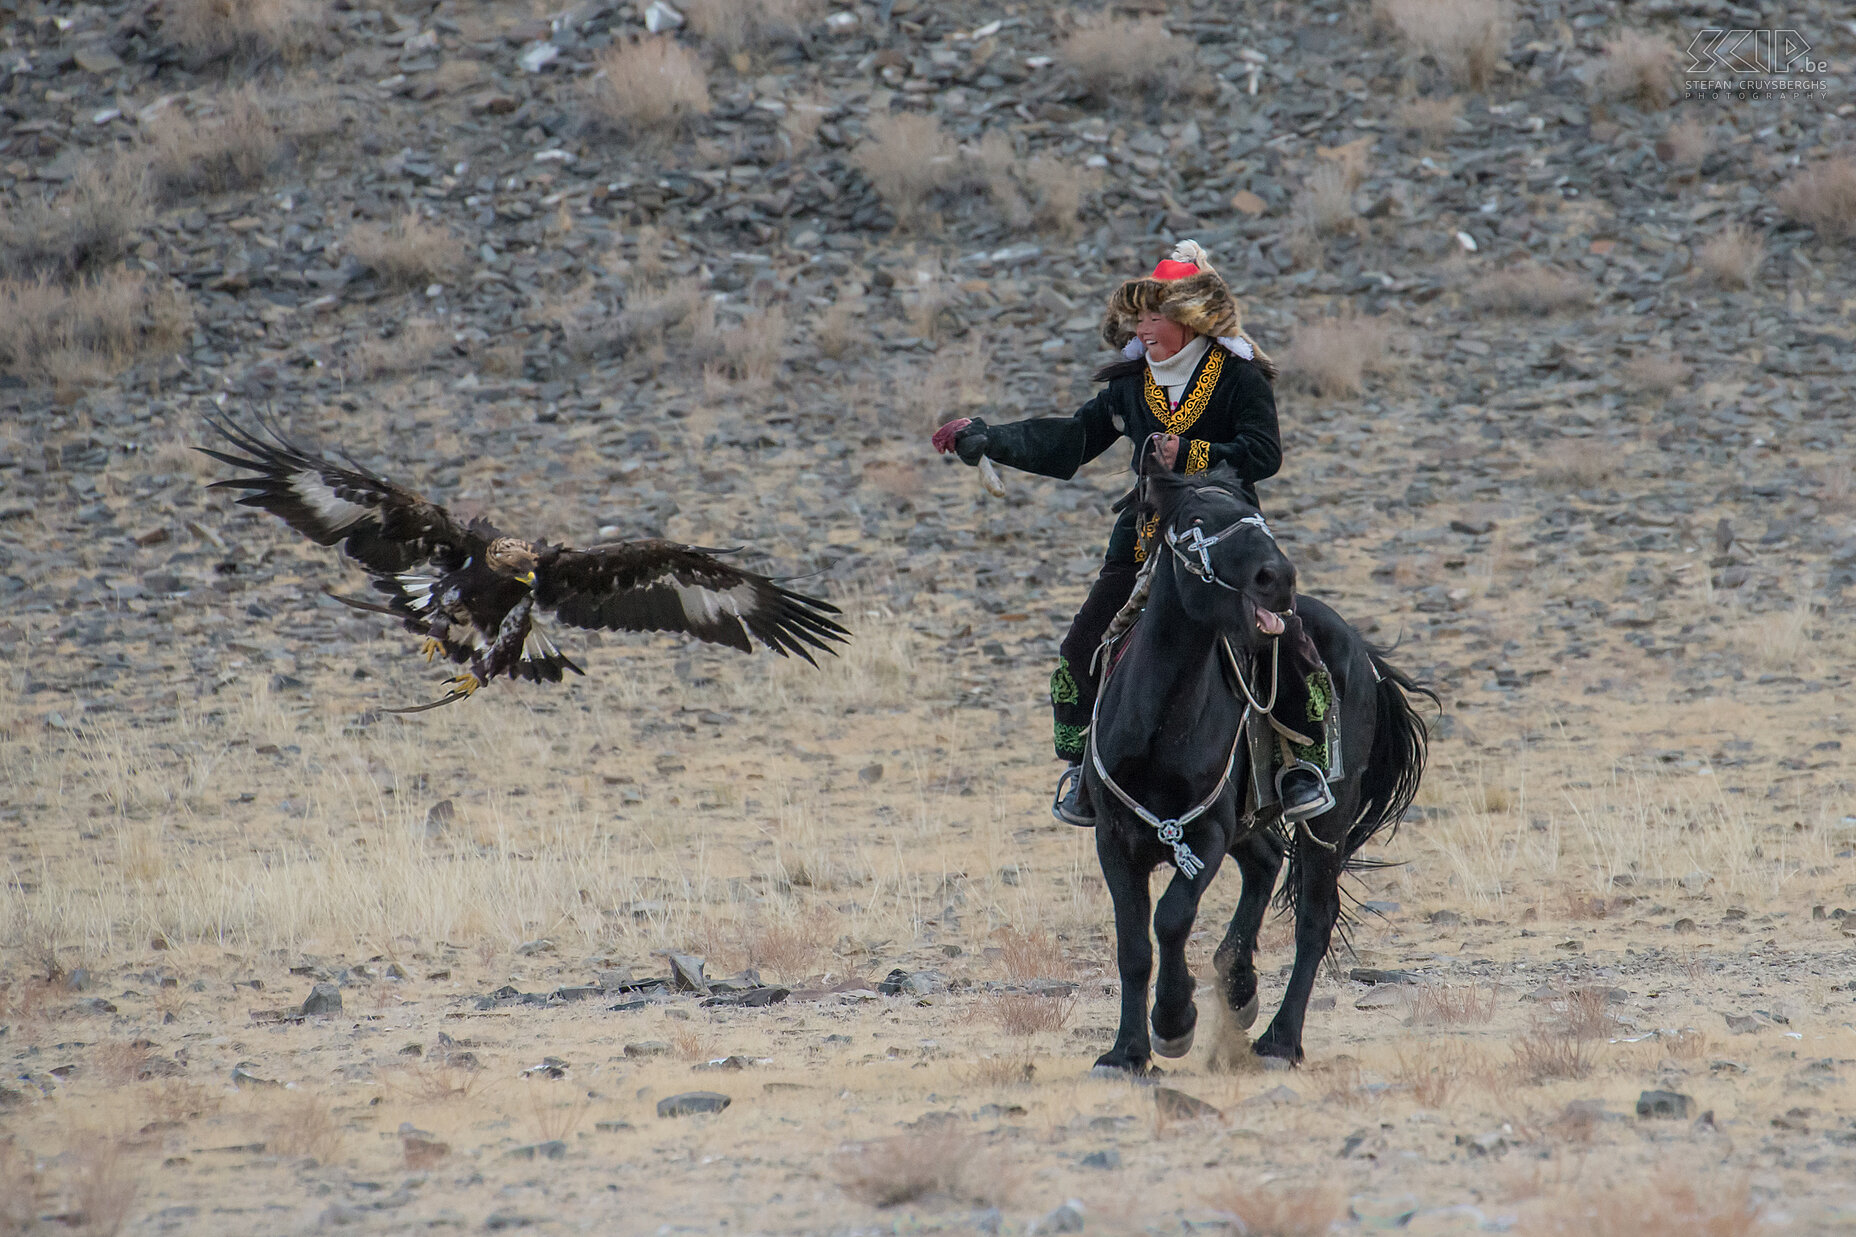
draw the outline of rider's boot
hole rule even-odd
[[[1096,820],[1095,809],[1085,788],[1080,764],[1071,764],[1061,773],[1051,810],[1054,817],[1060,822],[1079,827],[1094,827]]]
[[[1282,808],[1282,820],[1291,823],[1325,813],[1335,805],[1335,799],[1322,770],[1307,761],[1297,761],[1280,771],[1277,776],[1277,789]]]

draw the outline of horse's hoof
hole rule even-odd
[[[1259,1012],[1260,1004],[1258,996],[1253,994],[1249,1001],[1242,1008],[1232,1010],[1231,1015],[1237,1027],[1241,1030],[1247,1030],[1254,1024]]]
[[[1143,1058],[1118,1057],[1111,1052],[1099,1058],[1091,1070],[1092,1076],[1125,1081],[1138,1080],[1161,1075],[1162,1071],[1152,1065],[1151,1060]]]
[[[1302,1052],[1294,1046],[1282,1044],[1266,1035],[1254,1042],[1252,1050],[1258,1057],[1278,1059],[1292,1066],[1300,1064],[1303,1058]]]
[[[1196,1027],[1175,1039],[1167,1039],[1156,1034],[1152,1041],[1152,1051],[1160,1056],[1171,1059],[1181,1058],[1188,1054],[1194,1042]]]

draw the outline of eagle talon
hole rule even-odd
[[[428,665],[443,648],[442,642],[435,638],[427,636],[420,648],[424,655]]]
[[[466,671],[447,680],[451,690],[465,697],[469,697],[484,684],[477,678],[474,673]]]

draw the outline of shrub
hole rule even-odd
[[[1194,84],[1194,59],[1191,43],[1168,32],[1158,17],[1135,20],[1113,19],[1081,26],[1064,39],[1058,50],[1058,57],[1093,95],[1103,100],[1138,92],[1152,98],[1171,98],[1187,92]]]
[[[67,191],[51,202],[32,196],[13,217],[0,222],[0,250],[8,273],[27,276],[45,275],[62,279],[93,273],[121,259],[131,237],[145,222],[147,213],[146,167],[137,159],[87,163],[76,175]]]
[[[1360,393],[1366,374],[1384,369],[1391,330],[1382,318],[1345,316],[1318,320],[1298,329],[1282,359],[1284,375],[1294,384],[1325,397],[1346,396]]]
[[[415,287],[440,279],[457,271],[464,261],[464,244],[444,226],[426,220],[415,211],[409,211],[387,227],[364,223],[352,227],[345,242],[349,252],[383,283],[397,287]]]
[[[1396,122],[1401,128],[1430,142],[1436,142],[1452,134],[1462,110],[1463,100],[1455,96],[1444,98],[1421,96],[1408,99],[1398,107]]]
[[[732,55],[780,37],[791,37],[801,33],[804,22],[815,16],[820,6],[817,0],[688,0],[681,7],[693,32],[706,43],[727,54]]]
[[[1746,288],[1752,285],[1764,260],[1764,247],[1762,239],[1750,229],[1740,224],[1730,224],[1701,244],[1697,256],[1698,264],[1705,275],[1714,282],[1726,288]]]
[[[218,193],[253,186],[261,182],[276,162],[280,148],[276,124],[253,90],[245,89],[220,98],[208,113],[188,116],[171,107],[155,117],[147,129],[153,179],[163,196],[171,201],[196,192]]]
[[[1511,21],[1507,6],[1499,0],[1380,0],[1380,13],[1410,46],[1431,58],[1444,74],[1461,86],[1474,90],[1486,89],[1505,55],[1511,32]]]
[[[301,0],[163,0],[160,39],[196,68],[215,61],[232,59],[255,62],[276,58],[294,59],[307,49],[312,38],[311,9]]]
[[[1694,168],[1699,166],[1712,149],[1712,136],[1707,126],[1692,117],[1685,117],[1670,125],[1663,138],[1656,145],[1657,155],[1665,162],[1679,167]]]
[[[921,217],[933,193],[960,185],[966,176],[957,146],[933,116],[909,113],[891,113],[872,116],[868,123],[868,138],[852,152],[852,162],[869,180],[900,222],[906,226]]]
[[[1776,203],[1787,218],[1811,226],[1825,239],[1840,240],[1856,239],[1856,161],[1846,156],[1818,163],[1792,176],[1776,195]]]
[[[1632,104],[1647,111],[1666,107],[1675,97],[1675,48],[1663,37],[1641,30],[1625,29],[1607,44],[1604,59],[1597,65],[1592,81],[1594,89],[1603,98]]]
[[[616,44],[602,54],[591,88],[591,105],[597,117],[613,128],[637,136],[661,135],[684,131],[698,116],[707,115],[711,106],[706,74],[698,56],[669,37],[655,36]]]
[[[1238,1223],[1237,1232],[1267,1237],[1325,1237],[1347,1213],[1346,1196],[1338,1185],[1331,1183],[1309,1186],[1234,1184],[1226,1188],[1209,1192],[1205,1200],[1208,1205],[1235,1218]]]
[[[1552,268],[1526,265],[1495,273],[1481,278],[1470,288],[1469,301],[1477,308],[1496,313],[1511,314],[1546,314],[1580,305],[1590,297],[1590,288],[1582,278]]]
[[[176,348],[191,327],[191,310],[182,296],[166,284],[148,280],[141,273],[117,270],[61,287],[45,281],[0,280],[0,371],[54,384],[80,386],[103,381],[145,352]]]
[[[936,1195],[978,1202],[989,1202],[995,1191],[988,1186],[983,1165],[978,1162],[980,1144],[951,1121],[926,1123],[927,1128],[911,1133],[843,1147],[833,1159],[839,1186],[853,1198],[883,1208]]]

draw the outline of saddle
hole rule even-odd
[[[1280,814],[1281,804],[1274,774],[1288,758],[1288,744],[1308,745],[1314,736],[1298,733],[1271,715],[1246,702],[1243,720],[1249,775],[1246,779],[1244,817],[1267,824]],[[1125,653],[1129,636],[1138,624],[1147,602],[1154,560],[1150,557],[1141,571],[1129,599],[1113,619],[1095,656],[1100,662],[1100,692],[1105,693],[1109,679]],[[1329,760],[1324,775],[1330,786],[1345,776],[1337,700],[1325,710],[1321,734]],[[1249,677],[1254,684],[1259,679],[1261,667],[1254,658]],[[1247,693],[1241,683],[1231,682],[1232,694]],[[1234,663],[1226,667],[1227,677],[1243,672]],[[1276,696],[1273,686],[1268,695]]]

